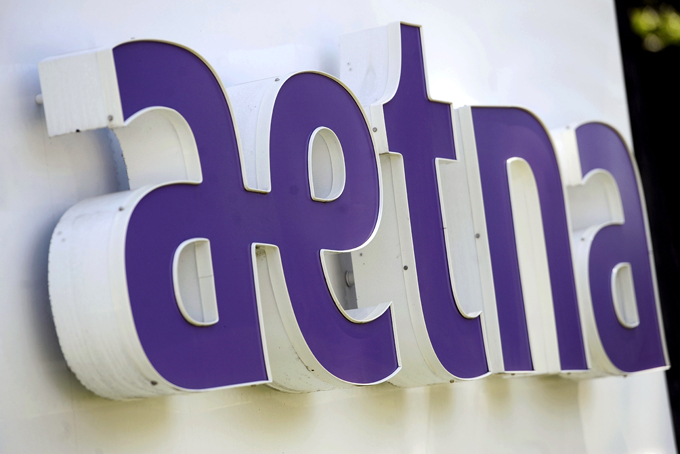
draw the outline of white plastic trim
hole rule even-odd
[[[473,227],[479,236],[475,244],[476,248],[479,278],[483,311],[482,315],[485,345],[488,357],[489,366],[491,373],[501,373],[505,371],[496,302],[495,290],[488,235],[477,149],[471,107],[464,106],[455,110],[455,131],[454,138],[459,156],[459,160],[463,159],[466,165],[467,189],[469,193]]]
[[[483,312],[483,300],[479,267],[469,266],[478,262],[476,230],[472,217],[472,203],[468,186],[466,163],[463,156],[458,156],[458,160],[452,160],[439,158],[435,160],[440,203],[451,287],[457,309],[462,316],[469,319],[480,317]],[[452,112],[453,119],[456,113]]]
[[[630,263],[624,262],[616,265],[612,271],[611,280],[611,284],[612,294],[616,316],[620,324],[627,328],[632,329],[638,326],[640,322],[638,312],[631,266]]]
[[[48,129],[49,137],[106,127],[119,127],[123,125],[123,115],[113,57],[112,48],[107,48],[68,54],[43,60],[38,63],[43,103]]]
[[[190,323],[197,326],[210,326],[216,324],[219,320],[211,253],[209,240],[205,238],[195,238],[184,241],[177,249],[173,259],[173,284],[177,305],[184,318]],[[200,308],[200,319],[196,318]],[[187,287],[197,287],[188,291]]]
[[[175,110],[165,107],[151,107],[140,111],[128,118],[123,127],[117,127],[112,130],[118,139],[124,154],[130,189],[135,189],[150,184],[161,184],[168,181],[189,181],[196,184],[201,183],[203,179],[199,154],[193,133],[187,121]]]
[[[538,189],[533,172],[527,161],[521,158],[511,158],[506,162],[514,231],[522,292],[534,373],[560,373],[559,352],[550,278]]]
[[[316,201],[323,202],[329,202],[338,199],[344,190],[346,180],[346,173],[343,150],[337,135],[330,129],[326,127],[318,127],[311,134],[308,147],[308,175],[311,198]]]
[[[329,256],[335,254],[353,252],[351,251],[342,251],[321,250],[320,255],[323,271],[329,291],[336,306],[345,318],[354,323],[358,324],[371,322],[379,317],[391,307],[392,302],[387,302],[365,307],[360,307],[352,309],[345,309],[341,303],[336,291],[335,286],[331,279],[331,272],[329,269]],[[354,280],[354,274],[352,274],[352,280]]]

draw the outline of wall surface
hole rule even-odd
[[[478,381],[404,390],[388,385],[302,395],[286,394],[262,386],[128,402],[105,401],[84,389],[67,368],[56,337],[47,290],[47,257],[51,232],[63,211],[82,199],[119,190],[120,185],[114,158],[116,145],[105,130],[48,139],[43,111],[33,100],[40,90],[36,63],[43,58],[122,42],[131,38],[156,38],[179,42],[197,51],[214,66],[226,86],[311,68],[339,75],[339,35],[402,20],[423,25],[431,95],[459,106],[466,104],[519,105],[531,109],[552,129],[587,120],[602,120],[615,126],[629,140],[630,133],[613,4],[605,0],[464,1],[460,0],[417,2],[413,0],[246,2],[156,0],[104,2],[65,0],[61,2],[0,0],[0,251],[0,452],[5,453],[42,453],[326,452],[607,453],[675,453],[663,372],[578,382],[554,377],[514,379],[490,378]]]

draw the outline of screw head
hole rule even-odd
[[[372,130],[373,132],[377,132],[378,128],[377,127],[373,127]]]

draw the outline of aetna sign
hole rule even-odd
[[[82,201],[65,212],[53,234],[49,259],[49,289],[59,340],[68,364],[87,388],[102,396],[119,399],[265,383],[283,391],[304,392],[387,382],[406,387],[480,378],[492,374],[561,374],[576,377],[631,373],[668,366],[644,202],[634,158],[617,132],[603,123],[588,123],[548,133],[536,115],[517,107],[453,107],[429,98],[419,27],[399,23],[341,38],[341,79],[312,70],[225,88],[209,64],[189,48],[163,41],[131,41],[112,48],[57,57],[39,63],[47,127],[51,136],[109,127],[121,142],[130,189]]]

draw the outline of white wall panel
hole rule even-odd
[[[630,133],[613,4],[606,0],[461,1],[372,0],[260,2],[137,0],[106,2],[66,0],[60,2],[0,0],[0,317],[0,453],[80,453],[355,452],[576,453],[675,453],[663,373],[577,382],[553,377],[517,379],[488,378],[480,381],[405,390],[388,385],[301,395],[284,394],[262,386],[128,402],[110,402],[86,391],[67,368],[57,342],[47,294],[47,252],[52,229],[65,209],[82,199],[115,191],[119,186],[110,135],[101,130],[48,139],[42,108],[33,102],[39,91],[37,62],[46,57],[113,44],[135,37],[168,39],[194,48],[216,68],[226,86],[308,68],[339,75],[338,36],[400,19],[423,25],[431,95],[460,104],[519,105],[532,109],[551,129],[586,120],[606,120],[630,139]]]

